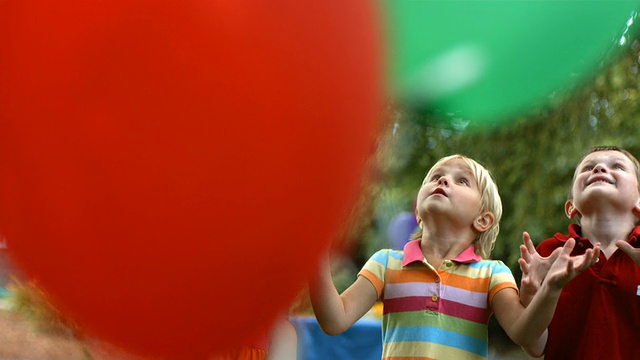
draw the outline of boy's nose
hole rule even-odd
[[[593,172],[596,173],[601,172],[606,173],[607,171],[606,167],[601,164],[598,164],[594,167]]]

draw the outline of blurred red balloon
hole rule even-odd
[[[27,274],[36,278],[57,304],[91,334],[136,352],[169,358],[194,358],[234,346],[264,327],[292,300],[316,265],[316,254],[327,246],[356,197],[367,156],[371,153],[381,106],[381,62],[377,13],[371,1],[230,0],[27,1],[0,1],[0,151],[0,230],[8,240],[8,246]]]

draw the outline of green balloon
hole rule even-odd
[[[398,100],[418,109],[435,111],[479,123],[494,123],[510,120],[536,105],[545,104],[554,93],[560,92],[593,75],[602,61],[609,59],[625,38],[625,33],[636,17],[640,4],[639,0],[482,0],[470,1],[448,0],[384,0],[383,7],[387,32],[387,49],[392,95]]]

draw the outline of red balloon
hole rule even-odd
[[[381,55],[377,13],[371,1],[232,0],[20,1],[0,1],[0,147],[0,230],[25,273],[37,279],[56,304],[90,334],[139,353],[169,358],[195,358],[237,345],[268,324],[292,300],[316,266],[316,254],[328,245],[357,195],[367,156],[372,152],[381,108]]]

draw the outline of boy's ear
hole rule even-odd
[[[571,200],[568,200],[565,204],[565,212],[566,216],[570,219],[572,219],[577,215],[579,215],[579,213],[572,203]]]
[[[636,217],[636,218],[640,219],[640,199],[639,199],[632,210],[632,212]]]
[[[495,221],[495,217],[491,212],[487,211],[486,211],[481,214],[477,216],[473,223],[473,226],[475,230],[481,233],[487,230],[493,225]]]

